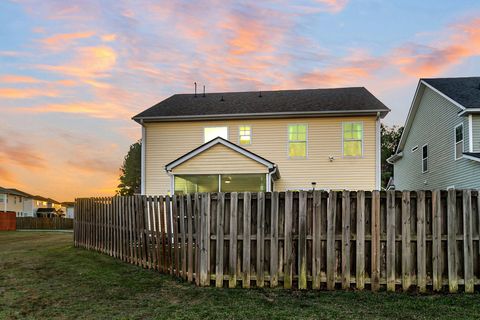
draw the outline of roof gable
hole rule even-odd
[[[450,102],[454,105],[458,107],[460,112],[466,109],[463,105],[461,105],[458,101],[454,100],[436,87],[430,84],[435,81],[431,81],[436,79],[420,79],[411,105],[400,141],[396,151],[395,155],[389,158],[390,162],[394,162],[401,158],[402,152],[406,142],[409,133],[422,98],[427,87]],[[441,80],[448,80],[446,79],[438,79]],[[452,79],[458,79],[456,78],[449,78]]]
[[[209,93],[205,95],[181,94],[175,94],[132,118],[137,121],[166,121],[192,119],[231,118],[284,117],[292,115],[307,115],[364,114],[375,114],[379,111],[383,118],[390,110],[364,87],[355,87],[351,88],[316,89],[271,91],[259,92],[239,92]]]

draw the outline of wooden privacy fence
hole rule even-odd
[[[219,287],[282,286],[286,288],[315,289],[353,288],[377,290],[385,286],[390,291],[416,289],[422,292],[431,289],[438,291],[448,288],[450,292],[457,292],[460,285],[465,292],[473,292],[474,286],[480,284],[480,199],[478,191],[407,191],[365,192],[337,191],[250,193],[208,193],[176,196],[143,196],[77,199],[75,209],[74,246],[102,252],[134,264],[174,275],[203,286],[214,284]]]
[[[55,230],[64,230],[73,229],[73,219],[57,217],[47,218],[49,217],[16,217],[16,229],[32,229]]]

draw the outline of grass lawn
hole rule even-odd
[[[369,318],[376,319],[386,318],[415,319],[435,318],[439,319],[480,318],[480,295],[424,295],[380,292],[375,294],[368,292],[303,292],[278,289],[230,289],[198,288],[190,284],[175,280],[168,276],[136,267],[100,254],[72,247],[72,234],[48,232],[0,232],[0,319],[88,319],[97,318],[144,319],[148,318],[169,319],[174,318],[197,319],[289,319],[293,318],[320,319],[342,318],[349,319]]]

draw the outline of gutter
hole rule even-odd
[[[281,112],[259,113],[250,113],[228,114],[197,115],[169,116],[138,116],[132,117],[133,120],[141,124],[148,121],[179,121],[216,119],[220,120],[227,119],[262,118],[279,118],[303,116],[308,117],[313,117],[321,115],[326,116],[335,116],[362,115],[375,115],[380,114],[381,118],[385,117],[388,112],[390,112],[390,109],[384,110],[357,110],[337,111],[339,110],[331,111],[314,111],[292,112]]]
[[[393,164],[399,160],[403,157],[403,152],[398,152],[400,153],[397,153],[388,158],[387,161],[389,164]]]

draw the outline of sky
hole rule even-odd
[[[119,168],[130,145],[141,137],[141,127],[130,118],[136,114],[173,94],[193,92],[193,82],[206,86],[207,92],[293,89],[364,86],[393,111],[384,119],[386,125],[403,124],[420,77],[478,76],[480,64],[480,0],[416,0],[316,0],[294,1],[274,0],[258,1],[126,1],[0,0],[0,186],[11,187],[63,201],[72,201],[75,197],[113,195],[118,184]]]

